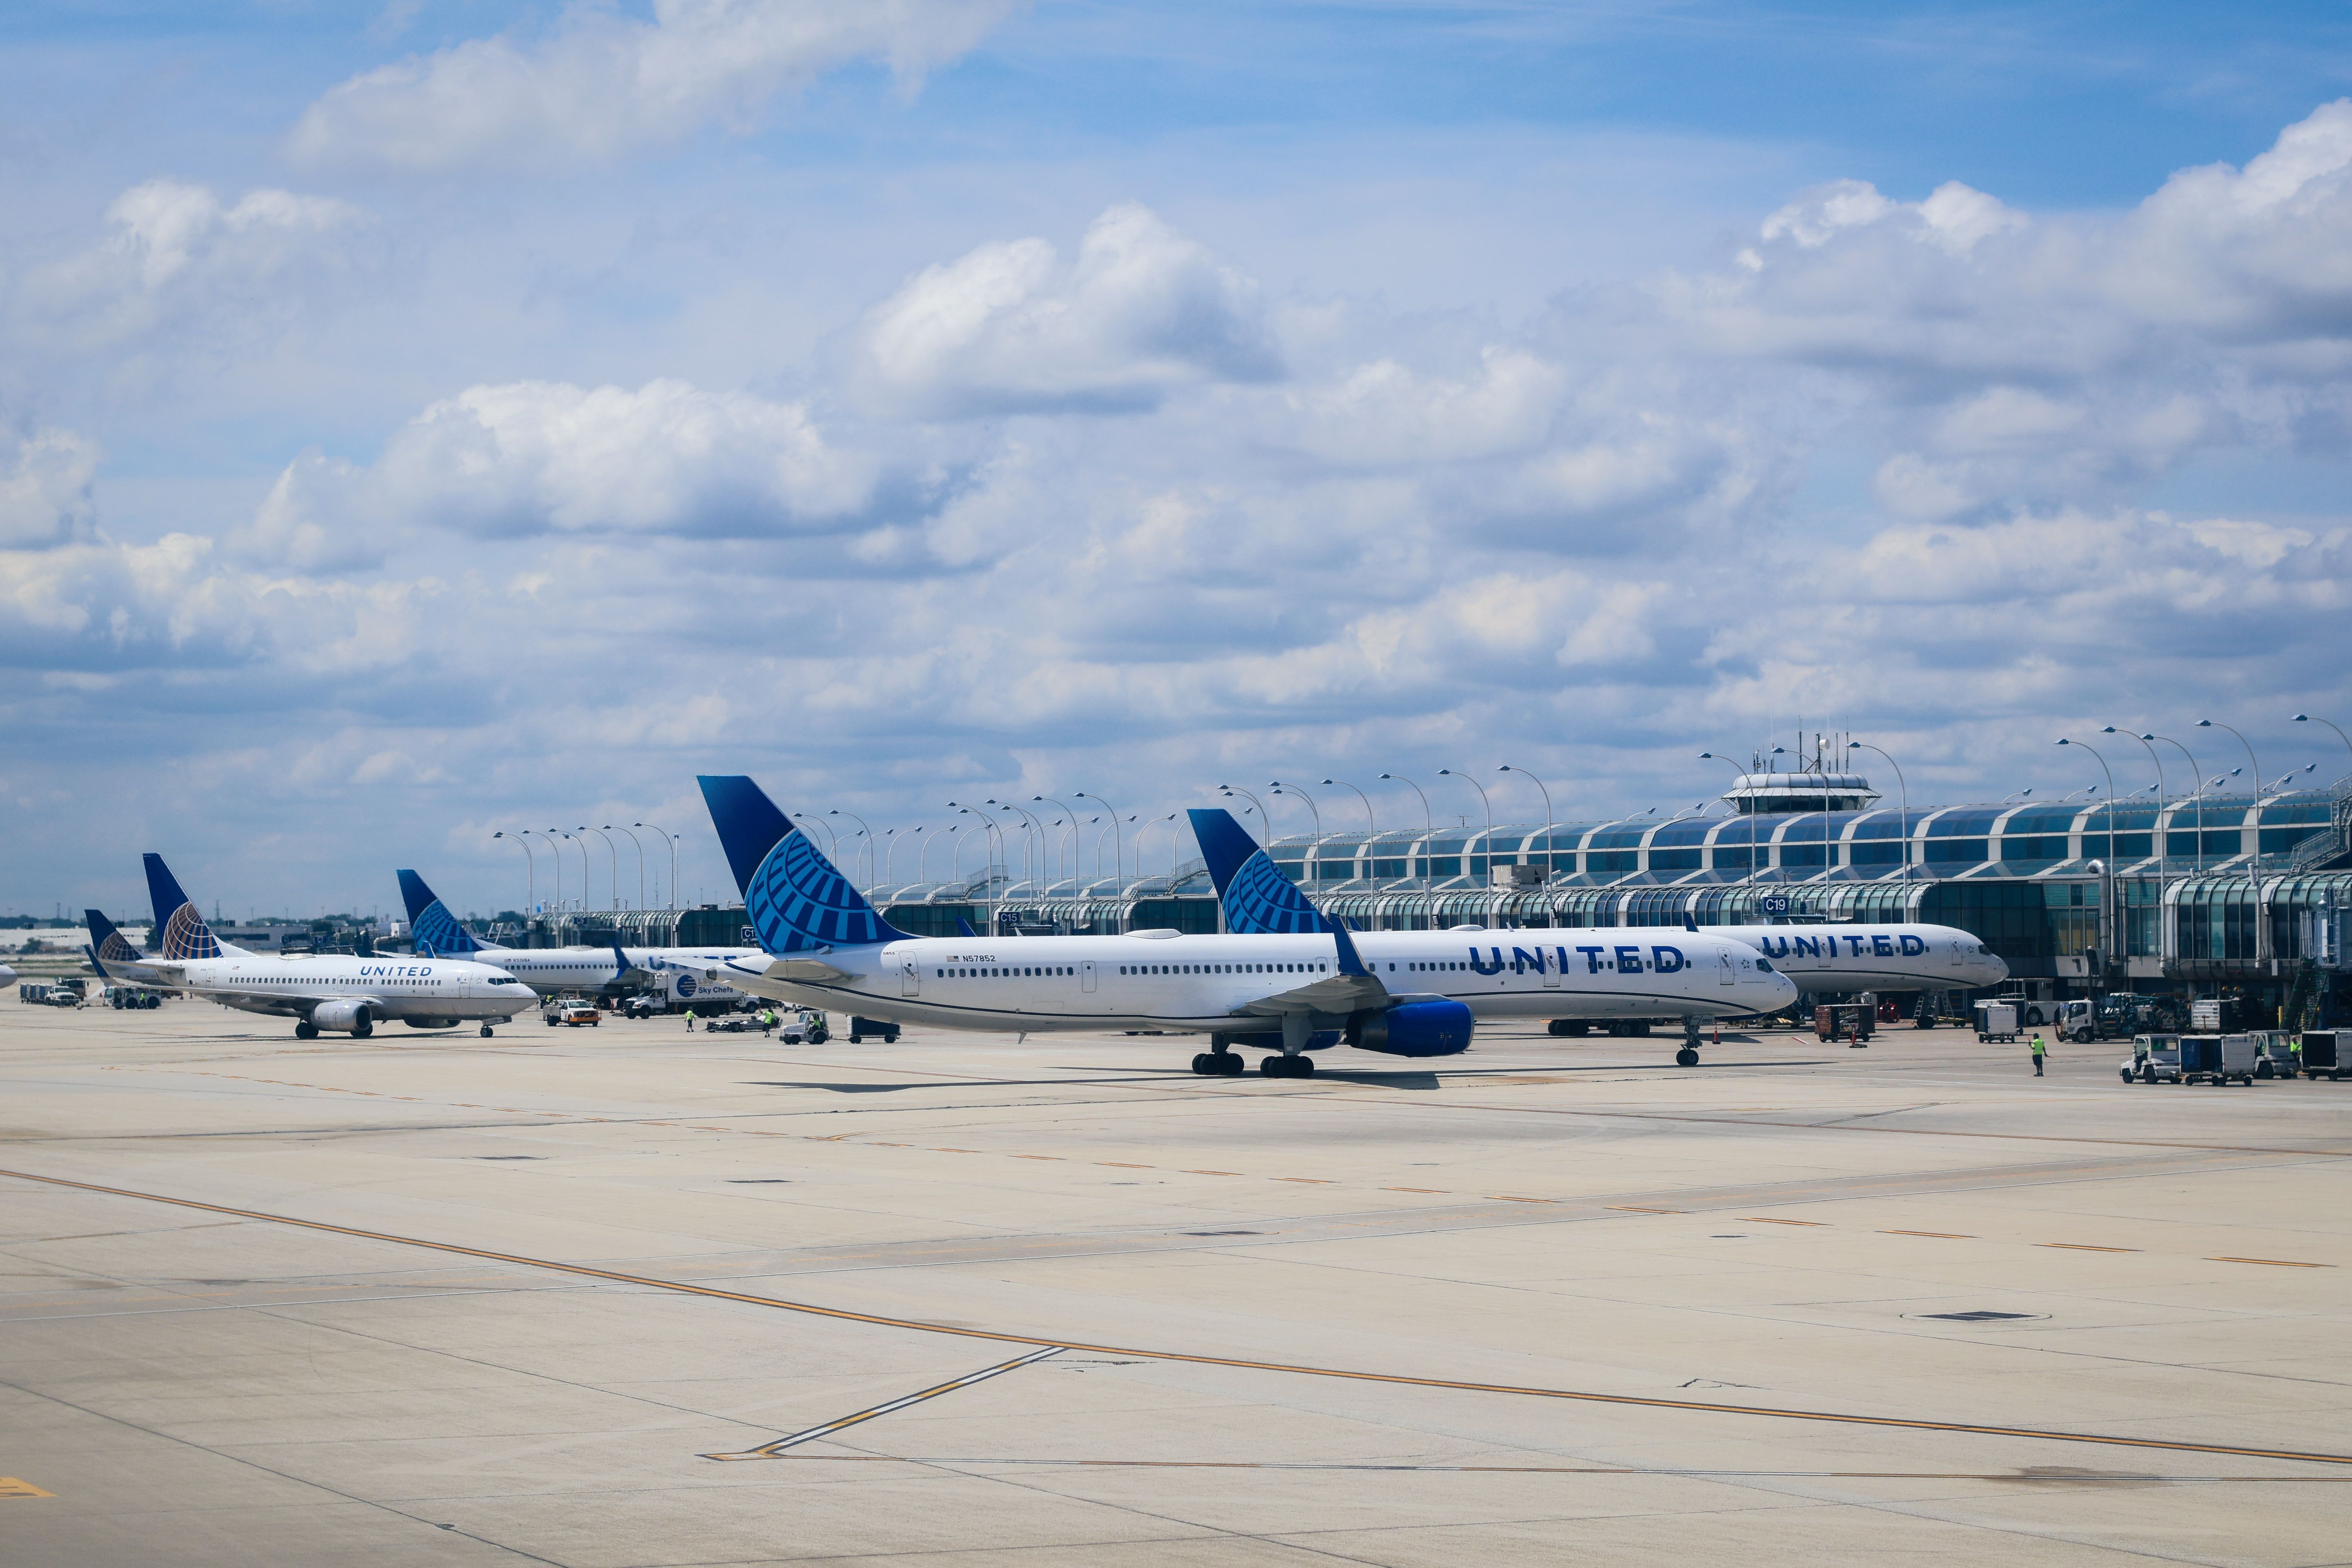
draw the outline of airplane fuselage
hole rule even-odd
[[[1076,937],[909,939],[869,946],[734,961],[725,973],[740,990],[788,1003],[895,1022],[994,1032],[1121,1029],[1192,1033],[1249,1033],[1276,1026],[1247,1008],[1339,973],[1330,935],[1182,935],[1171,932]],[[1726,938],[1670,929],[1366,933],[1352,936],[1366,967],[1394,997],[1445,997],[1464,1003],[1479,1018],[1613,1018],[1641,1016],[1699,1020],[1773,1011],[1795,1000],[1796,989],[1749,945]]]
[[[1723,925],[1700,928],[1707,933],[1749,943],[1806,993],[1898,992],[1969,989],[1995,985],[2009,978],[2008,964],[1974,933],[1937,924],[1826,923],[1816,925]]]
[[[530,990],[498,967],[469,961],[331,955],[281,957],[246,953],[184,961],[157,967],[163,983],[238,1010],[311,1020],[323,1004],[363,1003],[371,1020],[505,1020],[536,1004]]]

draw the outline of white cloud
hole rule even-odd
[[[924,413],[950,416],[1029,410],[1133,410],[1153,407],[1173,389],[1208,382],[1256,382],[1281,374],[1253,279],[1215,261],[1201,246],[1176,234],[1141,205],[1123,205],[1106,210],[1087,231],[1075,262],[1065,268],[1052,244],[1039,237],[982,246],[952,263],[928,268],[867,314],[856,347],[856,376],[875,400]]]
[[[371,467],[310,453],[288,467],[252,521],[232,538],[241,552],[303,572],[372,566],[420,528],[439,527],[480,536],[622,533],[714,537],[835,531],[872,499],[879,470],[876,461],[830,447],[803,405],[703,390],[665,379],[634,390],[534,382],[478,386],[430,405],[394,435]]]
[[[93,524],[91,486],[100,457],[97,444],[70,431],[47,428],[18,441],[13,461],[0,467],[0,548],[17,549],[65,543],[89,536]]]
[[[341,83],[309,107],[289,134],[287,150],[298,163],[425,172],[485,166],[548,170],[605,161],[636,149],[676,142],[713,121],[747,131],[771,98],[855,60],[883,59],[908,90],[928,72],[964,54],[1014,7],[1012,0],[656,0],[650,23],[598,5],[576,3],[541,39],[499,36],[464,43],[375,69]]]

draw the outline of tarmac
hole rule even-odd
[[[4,1001],[0,1027],[0,1561],[14,1564],[512,1563],[1303,1564],[2352,1563],[2352,1084],[2272,1081],[2226,1089],[2121,1084],[2122,1045],[2059,1045],[2039,1080],[2022,1047],[1903,1027],[1856,1049],[1793,1034],[1728,1034],[1677,1069],[1674,1037],[1553,1039],[1536,1027],[1482,1028],[1470,1054],[1430,1062],[1327,1051],[1313,1079],[1195,1078],[1189,1037],[904,1035],[897,1044],[799,1046],[653,1021],[297,1041],[280,1025],[183,1000],[155,1012],[55,1011]]]

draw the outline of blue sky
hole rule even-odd
[[[785,797],[912,826],[956,798],[1097,789],[1136,815],[1198,803],[1222,778],[1535,766],[1568,814],[1687,803],[1717,787],[1696,751],[1746,748],[1801,710],[1887,744],[1929,799],[2003,792],[2053,772],[2049,739],[2087,721],[2170,724],[2238,711],[2300,764],[2291,712],[2339,699],[2352,180],[2352,24],[2338,6],[1093,5],[925,0],[896,33],[854,5],[678,0],[667,6],[14,5],[0,28],[0,644],[9,661],[0,780],[26,827],[0,904],[135,903],[137,851],[160,847],[230,905],[381,904],[393,855],[464,906],[515,901],[497,828],[668,811],[708,894],[724,876],[689,794],[695,770],[752,771]]]

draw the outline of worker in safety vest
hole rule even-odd
[[[2038,1077],[2043,1076],[2044,1060],[2046,1053],[2046,1045],[2038,1031],[2032,1037],[2031,1047],[2034,1075]]]

